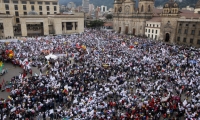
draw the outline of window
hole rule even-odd
[[[27,15],[27,12],[24,12],[24,15]]]
[[[181,34],[181,29],[180,30],[179,28],[178,33]]]
[[[185,25],[188,26],[188,24]]]
[[[197,43],[199,46],[200,44],[200,40],[198,38]]]
[[[35,4],[35,2],[34,1],[30,1],[30,4]]]
[[[26,1],[22,1],[22,4],[27,4],[27,2]]]
[[[4,0],[4,3],[9,3],[9,0]]]
[[[143,8],[144,9],[142,4],[141,11],[142,12],[143,12]]]
[[[18,10],[18,5],[14,5],[15,10]]]
[[[197,25],[193,24],[193,28],[194,27]]]
[[[150,30],[149,28],[149,32],[150,34]]]
[[[155,27],[154,23],[153,26],[154,27]]]
[[[50,10],[48,5],[47,7],[46,5],[46,10],[49,11]]]
[[[151,23],[150,26],[151,28]]]
[[[157,40],[157,35],[155,35],[155,40]]]
[[[27,10],[26,5],[23,5],[23,10]]]
[[[159,27],[159,25],[156,26]]]
[[[191,35],[195,35],[195,30],[192,30],[191,33]]]
[[[40,15],[43,15],[42,11],[41,13],[40,11]]]
[[[5,13],[9,15],[11,13],[9,11],[5,11],[7,12]]]
[[[148,34],[148,37],[150,37],[150,34]]]
[[[157,35],[157,31],[156,29],[156,33]]]
[[[186,42],[186,38],[185,39],[184,37],[183,42]]]
[[[148,24],[147,25],[148,27]]]
[[[16,23],[19,23],[20,22],[19,18],[16,18]]]
[[[42,6],[39,6],[39,10],[42,11]]]
[[[184,33],[187,34],[188,32],[188,30],[186,28]]]
[[[152,33],[154,33],[154,30],[152,30]]]
[[[57,11],[57,7],[55,5],[54,7],[54,11]]]
[[[38,4],[42,4],[42,2],[38,2]]]
[[[34,11],[34,6],[31,6],[31,10]]]
[[[19,13],[17,12],[15,12],[15,16],[19,16]]]
[[[50,2],[45,2],[46,5],[50,5]]]
[[[51,12],[47,12],[47,15],[51,14],[49,13]]]
[[[57,12],[54,12],[54,14],[57,14]]]
[[[153,39],[153,34],[151,38]]]
[[[177,41],[179,42],[180,41],[180,37],[177,37]]]
[[[190,43],[193,43],[193,39],[190,39]]]
[[[179,26],[182,26],[182,24],[179,24]]]
[[[6,10],[9,10],[9,5],[6,4],[5,7]]]
[[[148,7],[148,12],[151,12],[151,8],[149,4]]]
[[[146,31],[147,33],[147,28]]]
[[[57,2],[54,2],[51,4],[56,5],[57,5]]]
[[[18,4],[18,1],[13,1],[14,4]]]

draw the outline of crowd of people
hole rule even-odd
[[[200,51],[196,49],[175,45],[171,45],[158,41],[126,35],[122,35],[111,32],[104,32],[96,30],[87,29],[84,33],[64,36],[39,37],[16,42],[6,43],[0,43],[2,50],[10,50],[14,51],[14,56],[11,62],[16,66],[20,66],[25,71],[18,76],[14,76],[11,81],[12,85],[12,89],[8,100],[2,99],[0,103],[0,111],[1,119],[19,120],[24,119],[31,120],[37,118],[37,120],[44,120],[49,117],[51,119],[62,119],[60,118],[79,120],[157,120],[161,119],[172,120],[200,120],[200,102],[199,97],[200,81]],[[40,74],[36,74],[32,73],[32,67],[38,67]],[[44,58],[50,54],[56,55],[60,57],[52,58]]]

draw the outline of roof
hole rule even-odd
[[[163,9],[159,9],[155,8],[153,10],[153,16],[160,16],[160,14],[161,14]]]
[[[148,22],[161,22],[161,17],[153,17],[153,18],[147,21]]]
[[[180,16],[183,17],[188,18],[199,19],[200,18],[200,14],[196,13],[193,12],[195,11],[184,10],[180,10]]]

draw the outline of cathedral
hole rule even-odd
[[[139,0],[137,6],[135,0],[114,0],[113,28],[117,32],[121,34],[128,34],[138,36],[144,36],[152,39],[157,40],[163,41],[169,43],[183,44],[184,45],[191,46],[200,47],[200,0],[197,3],[194,11],[185,10],[181,10],[177,2],[173,0],[169,0],[169,1],[163,4],[163,8],[159,9],[155,8],[154,4],[154,0]]]

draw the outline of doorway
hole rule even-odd
[[[118,33],[121,33],[121,27],[119,27],[119,29]]]
[[[133,35],[135,35],[135,28],[133,28]]]
[[[169,33],[166,33],[165,40],[165,42],[169,42],[170,38],[170,37]]]
[[[128,26],[126,26],[125,33],[126,34],[128,34]]]

